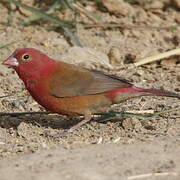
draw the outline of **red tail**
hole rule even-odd
[[[173,92],[168,91],[164,90],[154,89],[146,89],[140,88],[133,86],[132,89],[134,89],[135,93],[136,92],[142,93],[142,95],[152,95],[161,96],[172,97],[179,98],[180,100],[180,95]]]
[[[107,93],[106,96],[111,99],[114,103],[118,103],[123,101],[134,97],[145,96],[161,96],[172,97],[180,99],[180,95],[173,92],[163,90],[153,89],[147,89],[139,88],[135,86],[131,86],[133,87],[123,88],[115,89]]]

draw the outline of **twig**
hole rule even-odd
[[[115,70],[130,69],[143,65],[153,62],[157,61],[161,59],[166,58],[173,55],[177,55],[180,54],[180,48],[176,48],[178,49],[174,49],[166,52],[160,53],[159,54],[144,58],[143,58],[139,60],[138,61],[138,62],[126,65],[123,65],[125,66],[118,68],[120,67],[113,69]]]
[[[121,111],[115,112],[116,111],[112,112],[114,111],[110,112],[100,113],[97,114],[102,116],[102,119],[99,119],[98,122],[104,122],[112,120],[116,118],[122,118],[135,117],[139,119],[144,120],[146,117],[147,119],[147,116],[143,114],[135,114]]]
[[[139,111],[137,110],[134,110],[130,111],[126,111],[127,113],[140,114],[153,114],[154,112],[154,110],[143,110]]]
[[[48,14],[47,13],[32,7],[15,0],[5,0],[12,3],[13,3],[17,6],[21,7],[29,11],[30,11],[39,17],[44,19],[55,24],[58,24],[65,33],[66,37],[67,35],[68,37],[72,42],[70,42],[74,45],[76,45],[82,47],[82,46],[79,39],[76,36],[71,30],[71,29],[75,27],[73,23],[71,22],[62,20],[56,17],[54,17]]]
[[[1,98],[10,97],[14,96],[19,97],[20,96],[21,97],[23,95],[28,96],[26,95],[27,91],[25,90],[23,90],[23,91],[11,93],[1,96],[0,97]]]
[[[10,95],[6,95],[0,96],[0,98],[4,98],[7,97],[14,96],[14,94],[8,94]]]
[[[22,25],[27,26],[32,24],[33,23],[37,23],[35,22],[39,21],[43,19],[43,17],[37,17],[35,18],[31,18],[27,21],[22,24]],[[54,13],[57,8],[56,6],[57,6],[59,2],[57,1],[55,1],[51,7],[46,11],[44,12],[47,13],[49,15],[53,13]]]
[[[168,176],[169,175],[176,176],[179,174],[175,172],[164,172],[162,173],[152,173],[137,175],[128,177],[127,179],[130,180],[141,179],[153,176],[157,177],[158,176]]]
[[[141,59],[137,62],[133,64],[133,65],[137,67],[138,66],[146,64],[152,62],[165,58],[169,57],[170,56],[180,54],[180,48],[176,48],[178,49],[175,49],[162,53],[156,55]]]
[[[13,116],[26,115],[30,115],[34,114],[32,115],[37,114],[54,114],[51,112],[44,111],[40,111],[38,112],[9,112],[11,113],[7,112],[0,112],[0,116]]]
[[[180,26],[179,24],[177,25],[168,26],[162,27],[146,26],[134,25],[122,24],[108,23],[105,23],[101,24],[83,24],[83,27],[86,28],[95,28],[99,27],[108,28],[117,28],[132,29],[136,29],[151,30],[165,30],[174,29]]]
[[[99,113],[96,115],[100,115],[104,116],[104,118],[99,120],[99,122],[105,122],[111,120],[115,118],[133,117],[135,117],[141,120],[145,120],[146,118],[146,120],[150,119],[154,117],[156,117],[163,114],[172,112],[176,111],[180,111],[180,108],[173,108],[175,109],[166,110],[158,112],[151,114],[141,114],[135,113],[137,114],[127,112],[119,111],[115,112],[117,111],[112,111],[103,113]]]
[[[87,11],[85,10],[81,4],[77,2],[76,5],[74,2],[72,5],[75,9],[86,16],[93,22],[96,24],[98,24],[103,27],[103,23],[102,23],[98,20],[96,20],[98,19],[92,16],[94,15],[92,15]]]
[[[159,115],[172,112],[176,111],[180,111],[180,107],[178,108],[176,108],[162,111],[154,113],[152,116],[153,117],[159,116]]]
[[[137,114],[139,113],[135,114],[131,113],[122,111],[113,111],[101,113],[97,113],[93,116],[96,117],[102,115],[107,116],[102,120],[101,118],[100,122],[104,122],[112,119],[116,117],[130,117],[135,116],[140,119],[146,119],[158,116],[162,114],[168,113],[171,112],[180,110],[180,108],[176,108],[174,109],[166,110],[159,112],[157,112],[153,114],[143,115],[145,114]],[[0,112],[0,116],[17,116],[22,115],[39,114],[57,114],[55,113],[54,113],[46,111],[41,111],[37,112]]]
[[[30,11],[38,16],[43,18],[53,23],[57,24],[63,28],[65,27],[70,28],[74,27],[73,26],[73,24],[72,23],[68,21],[64,21],[57,18],[49,15],[46,13],[35,8],[29,6],[18,1],[14,0],[5,0],[12,3],[13,3],[17,6],[21,7],[29,11]]]

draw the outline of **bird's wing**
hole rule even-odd
[[[133,85],[127,81],[116,76],[107,74],[96,70],[89,70],[79,67],[73,65],[65,64],[66,65],[62,67],[64,68],[58,68],[61,70],[57,70],[51,77],[50,84],[49,82],[50,91],[53,96],[60,97],[70,97],[94,94],[102,93],[113,90],[113,89],[130,87]]]

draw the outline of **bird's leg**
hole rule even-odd
[[[84,113],[84,119],[75,125],[68,129],[63,131],[63,132],[58,133],[52,136],[54,137],[58,137],[65,136],[70,133],[71,133],[75,130],[79,128],[83,125],[91,120],[91,114],[90,113],[86,113],[85,115]]]
[[[91,115],[92,114],[88,113],[84,115],[84,119],[78,123],[67,130],[68,133],[70,133],[79,128],[83,125],[91,120]]]

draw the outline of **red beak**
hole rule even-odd
[[[9,57],[1,64],[13,67],[14,66],[18,66],[19,64],[19,63],[16,58],[15,58],[12,56]]]

